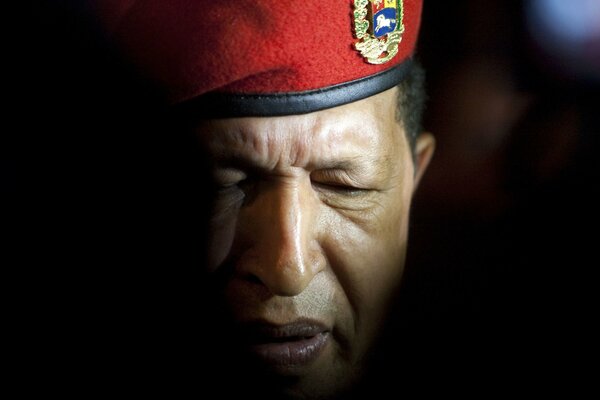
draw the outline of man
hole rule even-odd
[[[95,9],[111,39],[117,43],[136,68],[163,88],[178,116],[191,122],[216,187],[209,237],[206,287],[211,289],[210,319],[205,330],[215,331],[205,348],[205,356],[248,385],[247,389],[300,398],[329,397],[347,390],[359,378],[403,274],[411,199],[433,153],[434,142],[431,135],[418,133],[423,97],[421,72],[412,62],[420,20],[421,0],[351,1],[328,1],[308,0],[298,5],[287,2],[253,1],[99,2]],[[387,29],[373,29],[385,18]]]

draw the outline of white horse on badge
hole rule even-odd
[[[384,17],[386,16],[382,14],[377,17],[376,22],[377,20],[377,25],[374,32],[378,33],[380,29],[386,28],[386,27],[391,29],[392,23],[395,23],[395,19],[391,19]]]

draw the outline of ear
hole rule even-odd
[[[435,148],[435,138],[430,132],[425,132],[417,137],[415,148],[415,179],[414,183],[413,192],[416,190],[423,175],[429,164],[434,152]]]

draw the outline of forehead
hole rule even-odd
[[[401,126],[395,121],[396,88],[366,99],[342,106],[305,115],[261,118],[234,118],[202,121],[198,128],[198,135],[212,156],[220,161],[241,160],[267,168],[272,168],[278,165],[303,167],[342,160],[388,158],[401,148],[405,138]]]

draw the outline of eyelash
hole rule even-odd
[[[325,182],[317,182],[313,181],[313,186],[338,194],[340,194],[351,197],[355,197],[364,194],[369,191],[367,189],[359,188],[352,186],[342,184]]]
[[[313,185],[320,186],[338,193],[355,196],[369,192],[369,189],[362,187],[356,186],[351,178],[344,172],[329,170],[325,170],[320,172],[317,177],[311,177]]]

